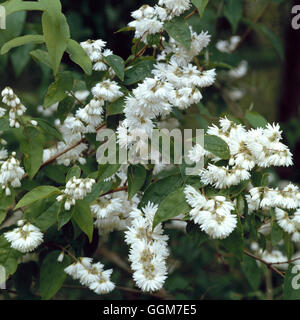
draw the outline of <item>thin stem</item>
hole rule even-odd
[[[286,264],[289,264],[298,260],[300,260],[300,257],[290,260],[282,262],[273,262],[269,264],[271,265]]]
[[[234,52],[242,43],[248,36],[252,31],[252,28],[250,27],[248,27],[245,32],[242,36],[240,40],[236,45],[232,51],[230,52]],[[268,2],[264,7],[262,10],[255,18],[252,22],[252,24],[257,24],[258,22],[263,16],[268,9],[270,4],[270,2]]]
[[[84,107],[86,106],[82,103],[83,102],[79,100],[72,91],[68,91],[69,94],[80,104],[82,104],[80,105]]]
[[[186,19],[188,19],[192,16],[196,14],[198,12],[197,8],[193,8],[195,9],[183,18]]]
[[[243,253],[266,265],[268,269],[270,269],[278,274],[282,277],[284,278],[286,276],[276,268],[272,266],[272,264],[267,262],[267,261],[264,260],[259,257],[258,257],[251,253],[246,250],[244,250]]]
[[[102,195],[100,196],[104,196],[109,194],[114,193],[121,191],[126,191],[128,188],[128,186],[124,186],[117,188],[109,191]]]
[[[39,170],[55,161],[58,158],[64,154],[75,148],[82,143],[86,142],[86,140],[83,136],[83,138],[74,144],[75,145],[70,146],[64,150],[56,154],[46,161],[40,166]],[[98,131],[104,128],[105,126],[105,124],[102,125],[95,130]],[[28,175],[27,173],[23,175],[22,179],[24,179],[28,177]]]

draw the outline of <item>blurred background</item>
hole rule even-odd
[[[237,117],[244,111],[251,109],[260,113],[270,122],[280,122],[284,135],[284,139],[295,156],[295,167],[283,169],[276,172],[277,178],[300,182],[300,57],[300,30],[292,30],[291,25],[292,16],[291,8],[300,1],[287,0],[283,1],[247,0],[243,1],[243,18],[234,34],[223,12],[224,1],[210,1],[202,20],[195,16],[190,18],[189,22],[195,31],[207,30],[212,36],[208,54],[212,61],[219,61],[239,69],[232,75],[226,67],[221,65],[217,68],[218,78],[216,86],[208,89],[201,104],[189,110],[181,122],[182,126],[204,128],[221,115],[229,113]],[[211,248],[212,244],[205,245],[200,248],[186,236],[179,225],[179,229],[168,230],[172,251],[171,272],[166,284],[166,290],[177,299],[219,299],[263,298],[262,291],[252,289],[242,273],[229,273],[235,262],[225,263],[216,253],[219,248]],[[114,0],[62,0],[63,10],[70,25],[71,37],[78,41],[101,38],[107,42],[107,47],[125,59],[130,55],[133,33],[129,32],[114,33],[131,21],[130,13],[144,4],[146,0],[128,0],[124,1]],[[13,87],[34,115],[38,105],[42,104],[44,94],[53,79],[50,69],[33,61],[29,54],[36,46],[30,45],[15,49],[10,53],[0,57],[0,89],[7,85]],[[0,47],[6,41],[23,34],[40,33],[41,23],[41,15],[37,12],[26,14],[21,12],[10,16],[7,22],[7,30],[0,33]],[[87,290],[65,288],[56,298],[81,299],[100,299]],[[234,35],[246,35],[234,53],[229,53],[216,49],[220,40],[228,40]],[[112,234],[109,238],[109,249],[113,252],[123,253],[128,250],[119,235]],[[125,286],[133,285],[126,271],[119,270],[111,263],[114,268],[114,280]],[[124,299],[148,298],[145,296],[116,290],[109,298]],[[65,68],[75,68],[68,58],[64,57]],[[254,30],[248,33],[249,21],[254,23]],[[157,2],[148,0],[147,4],[152,5]],[[74,69],[81,78],[80,69]],[[95,254],[102,258],[101,252]]]

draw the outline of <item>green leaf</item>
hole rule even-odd
[[[266,119],[258,113],[254,111],[248,111],[245,115],[245,117],[252,127],[255,128],[261,127],[264,128],[268,123]]]
[[[33,49],[34,45],[32,44],[28,44],[30,45],[25,45],[16,49],[11,55],[11,60],[14,70],[16,77],[19,77],[28,64],[30,60],[30,57],[29,52]]]
[[[13,190],[10,196],[6,196],[5,191],[6,190],[0,190],[0,210],[5,210],[6,212],[6,209],[14,204],[15,196]]]
[[[89,203],[91,203],[97,199],[100,195],[104,194],[110,190],[111,190],[113,183],[113,181],[101,181],[103,182],[96,183],[93,185],[92,190],[85,198],[84,200]]]
[[[277,245],[282,239],[283,237],[283,231],[279,225],[274,221],[272,221],[271,226],[271,241],[273,246]]]
[[[80,178],[81,174],[81,170],[79,166],[75,165],[71,168],[70,168],[67,174],[66,178],[66,182],[68,182],[71,178],[76,177],[76,178]]]
[[[299,265],[290,264],[286,273],[284,281],[283,290],[283,299],[286,300],[300,300],[300,269]]]
[[[76,201],[76,203],[73,209],[72,219],[73,219],[78,226],[88,237],[90,242],[92,242],[93,232],[93,218],[89,205],[86,201],[82,200],[80,201]]]
[[[146,178],[146,170],[144,166],[140,165],[130,165],[128,168],[127,176],[128,180],[128,196],[130,200],[140,189],[141,189],[145,182]]]
[[[189,237],[197,247],[199,247],[204,243],[209,240],[209,236],[204,232],[201,230],[199,225],[195,224],[191,221],[187,222],[186,231]]]
[[[75,40],[69,39],[68,42],[67,48],[66,50],[70,56],[70,59],[81,67],[86,74],[91,75],[92,73],[92,63],[89,57],[83,48]]]
[[[30,52],[31,57],[32,55],[33,60],[39,63],[43,63],[44,64],[50,68],[52,67],[51,65],[51,61],[48,52],[40,49],[38,49]]]
[[[226,160],[230,158],[230,151],[228,146],[226,142],[222,139],[216,136],[212,135],[205,135],[204,138],[204,149],[212,153],[218,157]]]
[[[238,216],[238,223],[236,227],[232,233],[226,238],[222,240],[220,240],[220,244],[226,248],[228,252],[233,253],[236,258],[241,261],[243,261],[244,238],[243,235],[243,228],[239,218]]]
[[[125,98],[124,96],[109,104],[107,110],[107,116],[115,115],[123,113],[123,112],[125,105]]]
[[[65,184],[65,176],[67,172],[68,168],[62,165],[48,165],[43,168],[43,171],[48,178],[60,184]]]
[[[44,107],[46,108],[56,103],[61,101],[65,98],[66,98],[68,94],[67,92],[72,90],[73,86],[74,80],[72,73],[68,71],[66,71],[58,74],[54,83],[53,83],[49,86],[48,91],[45,97],[44,102]]]
[[[12,0],[11,0],[10,1],[6,1],[6,2],[2,4],[5,7],[7,16],[19,11],[32,10],[36,10],[41,11],[45,9],[45,8],[41,2],[33,1]]]
[[[98,167],[98,177],[99,181],[102,181],[113,176],[119,169],[121,165],[119,164],[100,164]]]
[[[57,215],[58,226],[58,230],[59,230],[71,220],[73,214],[73,210],[65,210],[63,206],[62,206],[59,211]]]
[[[48,209],[40,213],[40,215],[34,219],[33,224],[42,230],[46,230],[56,223],[57,219],[57,216],[61,206],[61,202],[55,201]]]
[[[262,271],[257,264],[257,261],[254,259],[246,255],[245,254],[243,261],[241,265],[242,267],[242,269],[250,285],[254,291],[258,290],[259,287],[261,282]]]
[[[52,298],[56,294],[63,284],[67,276],[64,270],[70,263],[70,258],[65,255],[62,262],[58,262],[57,259],[61,252],[59,251],[54,251],[49,253],[43,261],[41,266],[39,284],[40,282],[40,289],[41,295],[43,300],[48,300]]]
[[[191,1],[197,9],[200,16],[201,17],[202,17],[205,9],[208,4],[209,0],[193,0]]]
[[[239,22],[242,17],[243,12],[242,1],[243,0],[225,0],[224,13],[225,17],[227,18],[230,23],[232,27],[232,32],[235,34],[237,30]]]
[[[283,235],[284,243],[285,247],[285,251],[286,255],[289,260],[291,259],[294,252],[294,248],[293,244],[291,240],[291,235],[286,232],[284,232]]]
[[[55,194],[61,193],[59,192],[61,191],[57,188],[52,186],[41,186],[34,188],[34,189],[26,194],[25,195],[17,204],[15,208],[16,209],[23,207],[23,206],[27,206],[35,202],[36,201],[47,198]]]
[[[7,118],[0,118],[0,125],[1,131],[6,131],[11,129],[10,125],[9,127],[9,122]]]
[[[122,82],[124,79],[124,67],[125,69],[124,61],[122,58],[116,55],[111,55],[104,58],[105,62],[113,69],[116,74],[120,79]]]
[[[38,122],[38,125],[45,133],[50,135],[62,141],[63,139],[62,135],[61,134],[54,125],[53,125],[48,121],[44,119],[36,118],[32,119]]]
[[[234,198],[238,197],[246,188],[248,185],[250,181],[248,180],[244,180],[239,184],[231,187],[227,189],[223,189],[218,192],[219,195],[228,196],[226,197]]]
[[[44,37],[41,35],[27,35],[19,37],[18,37],[11,40],[5,43],[2,47],[0,52],[2,55],[7,53],[8,52],[13,48],[21,46],[27,44],[35,44],[44,43]]]
[[[174,191],[164,198],[161,202],[155,215],[153,223],[153,228],[154,228],[160,223],[166,221],[179,215],[188,213],[191,209],[191,207],[187,204],[185,199],[184,188],[181,188],[175,191]]]
[[[56,116],[60,119],[61,123],[63,123],[67,116],[71,111],[74,105],[74,98],[69,96],[67,96],[61,101],[60,101],[57,109]]]
[[[127,69],[125,73],[125,79],[124,84],[126,85],[130,85],[134,84],[143,80],[147,77],[151,77],[152,75],[152,70],[155,63],[155,60],[144,60],[139,62],[133,66]]]
[[[26,171],[28,174],[30,179],[32,179],[38,171],[41,166],[43,159],[43,139],[40,133],[35,128],[27,127],[24,137],[28,139],[28,140],[23,139],[20,144],[20,148],[24,155],[24,163]]]
[[[6,271],[6,279],[8,279],[8,277],[16,272],[18,264],[18,260],[22,255],[22,253],[12,248],[11,247],[9,242],[5,239],[3,235],[1,235],[0,238],[0,265],[4,267]]]
[[[170,37],[171,37],[175,40],[181,44],[188,50],[190,49],[191,43],[191,33],[189,27],[189,26],[183,17],[176,17],[169,21],[164,24],[164,29],[166,30]]]
[[[125,26],[127,27],[123,27],[117,30],[115,33],[124,32],[133,31],[136,29],[133,27]]]
[[[5,209],[0,209],[0,226],[5,219],[7,214],[7,213]]]
[[[149,185],[149,186],[145,191],[141,201],[139,205],[139,207],[144,207],[150,201],[156,204],[160,204],[161,201],[172,192],[176,190],[181,186],[182,180],[181,175],[173,175],[161,179]]]
[[[60,11],[52,10],[50,11],[45,11],[42,16],[42,24],[44,37],[50,58],[53,71],[55,76],[57,74],[59,67],[63,54],[67,47],[68,41],[70,38],[70,33],[66,18]]]

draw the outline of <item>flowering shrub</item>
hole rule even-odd
[[[70,37],[70,31],[59,0],[22,1],[11,0],[4,3],[7,16],[23,10],[37,10],[42,12],[42,34],[25,35],[6,42],[1,49],[2,54],[28,43],[41,44],[42,48],[30,52],[36,61],[52,69],[55,80],[49,87],[42,106],[38,107],[41,117],[33,118],[12,88],[6,87],[1,90],[0,124],[1,132],[13,136],[9,143],[1,138],[0,163],[0,220],[2,224],[0,240],[0,264],[5,267],[7,280],[17,278],[20,273],[20,265],[36,258],[39,271],[37,292],[44,299],[50,299],[61,289],[68,275],[98,295],[108,294],[114,290],[136,290],[121,286],[115,281],[113,269],[108,269],[92,255],[96,247],[105,261],[109,260],[130,273],[136,287],[143,292],[161,298],[169,297],[164,287],[168,274],[172,273],[172,239],[169,229],[180,228],[190,242],[195,241],[198,246],[210,243],[217,254],[232,260],[234,268],[242,269],[254,291],[261,285],[260,275],[264,270],[269,278],[272,270],[279,277],[287,277],[289,264],[298,260],[293,255],[300,241],[300,193],[297,186],[291,183],[284,186],[269,186],[272,182],[268,177],[269,168],[293,165],[292,154],[283,142],[279,124],[270,124],[257,113],[250,111],[224,116],[208,127],[201,143],[194,137],[194,143],[179,165],[175,161],[171,142],[171,162],[164,163],[161,149],[150,152],[153,130],[180,127],[180,119],[188,113],[188,109],[196,105],[202,108],[201,101],[209,87],[216,85],[217,69],[228,69],[227,78],[238,79],[247,73],[248,63],[242,60],[234,69],[225,63],[210,61],[211,38],[206,29],[197,34],[189,23],[190,16],[204,15],[208,0],[160,0],[153,8],[146,4],[132,13],[132,21],[120,32],[134,31],[132,52],[126,61],[112,52],[101,39],[78,43]],[[242,15],[241,1],[229,1],[225,2],[224,13],[235,32]],[[104,242],[109,249],[109,237],[113,231],[118,231],[118,241],[126,243],[127,252],[120,257],[100,248]],[[242,40],[238,35],[226,40],[220,40],[215,45],[219,51],[229,54],[238,48]],[[65,70],[61,63],[64,52],[82,69],[79,80],[77,73]],[[131,155],[126,162],[106,162],[120,150]],[[236,89],[227,93],[231,99],[238,100],[244,93]],[[205,164],[192,175],[187,174],[187,169],[200,164]],[[296,294],[286,280],[284,295]],[[107,129],[116,134],[102,139]],[[45,119],[50,116],[55,117],[54,123]]]

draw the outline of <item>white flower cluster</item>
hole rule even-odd
[[[59,125],[59,129],[62,134],[64,141],[58,142],[57,146],[44,150],[43,157],[44,162],[48,160],[53,156],[69,148],[70,150],[64,153],[56,159],[57,163],[67,166],[78,161],[82,164],[86,164],[86,160],[82,153],[88,148],[85,143],[81,142],[84,137],[84,134],[96,132],[98,128],[103,122],[102,113],[103,115],[103,107],[106,101],[111,102],[124,95],[120,90],[120,86],[114,81],[108,79],[96,84],[92,89],[93,97],[87,105],[78,109],[75,116],[71,114],[67,117],[62,125]],[[84,92],[84,96],[86,97],[87,92]],[[72,147],[77,144],[79,144],[76,147]]]
[[[129,259],[131,263],[131,267],[134,271],[133,278],[140,289],[147,292],[152,291],[161,290],[167,276],[167,272],[166,259],[169,255],[169,251],[167,245],[168,236],[163,235],[163,230],[161,224],[157,225],[152,231],[153,219],[158,207],[150,202],[141,210],[137,209],[133,210],[130,214],[133,220],[131,225],[125,233],[125,240],[130,246],[130,250]]]
[[[9,107],[9,123],[11,127],[19,128],[20,124],[18,120],[18,117],[20,117],[25,113],[26,109],[26,107],[22,104],[20,100],[10,87],[6,87],[1,93],[2,97],[2,102]],[[2,108],[0,108],[0,117],[4,116],[6,112],[6,109]]]
[[[66,184],[66,188],[61,192],[64,194],[62,194],[57,197],[57,201],[61,201],[66,198],[66,200],[64,206],[67,211],[71,209],[71,207],[75,205],[76,201],[76,200],[80,200],[84,199],[87,194],[91,192],[93,184],[94,184],[96,180],[88,178],[84,179],[80,179],[75,177],[72,177]]]
[[[97,128],[103,121],[102,116],[103,112],[103,108],[105,101],[112,102],[124,95],[120,90],[120,86],[114,81],[108,79],[98,83],[92,88],[92,92],[93,96],[92,100],[83,108],[78,109],[75,116],[86,124],[84,131],[86,133],[96,132]]]
[[[292,235],[292,241],[296,242],[300,242],[300,193],[298,187],[290,183],[282,190],[274,189],[267,187],[258,187],[250,189],[249,194],[250,195],[246,195],[249,211],[250,213],[254,211],[263,210],[270,210],[271,208],[275,208],[276,219],[279,225],[283,230]]]
[[[9,243],[10,241],[11,247],[23,253],[31,252],[37,248],[43,241],[43,234],[40,229],[33,225],[24,221],[25,220],[18,220],[18,227],[8,232],[4,233],[4,236]]]
[[[164,22],[173,18],[180,15],[191,7],[191,3],[190,0],[159,0],[158,4],[153,7],[148,5],[144,5],[137,10],[131,13],[131,17],[135,19],[128,24],[129,27],[135,28],[135,38],[142,38],[142,41],[146,42],[147,35],[155,34],[161,32],[163,29]]]
[[[64,140],[65,141],[59,141],[56,146],[52,147],[48,149],[44,149],[43,154],[43,161],[45,162],[54,156],[70,148],[70,150],[64,153],[56,159],[57,163],[67,166],[78,161],[82,164],[86,164],[86,160],[82,153],[87,149],[87,145],[84,143],[80,143],[83,137],[82,133],[85,128],[82,122],[78,119],[71,115],[69,115],[65,120],[63,124],[58,126]],[[73,147],[73,146],[78,143],[77,147]]]
[[[104,49],[106,42],[100,39],[96,40],[92,40],[88,40],[80,43],[80,44],[87,54],[91,60],[93,64],[93,70],[98,71],[105,71],[108,69],[108,65],[105,63],[104,58],[113,54],[113,52],[112,51],[108,49]]]
[[[120,191],[112,194],[99,197],[91,206],[91,211],[96,219],[94,223],[97,228],[98,228],[99,234],[105,235],[115,230],[122,231],[127,229],[130,224],[132,219],[130,217],[129,213],[137,207],[139,200],[136,196],[129,200],[128,199],[128,193],[124,191]]]
[[[154,78],[147,78],[134,89],[133,88],[132,94],[126,97],[124,111],[125,119],[117,129],[118,137],[118,141],[121,147],[128,148],[134,145],[137,150],[142,150],[140,154],[147,153],[148,140],[155,125],[153,120],[160,116],[164,118],[168,116],[174,107],[184,110],[193,104],[197,103],[202,99],[202,95],[199,89],[213,84],[215,80],[216,74],[214,69],[201,71],[195,66],[190,63],[194,56],[198,54],[209,42],[209,36],[205,33],[197,35],[192,32],[193,38],[190,52],[188,52],[178,43],[171,39],[172,44],[166,53],[171,53],[173,54],[169,62],[160,62],[155,65],[153,70]],[[184,52],[179,56],[178,54]]]
[[[240,36],[233,36],[228,40],[219,40],[216,44],[216,48],[220,51],[226,53],[230,53],[235,50],[236,47],[239,42],[240,42],[241,38]]]
[[[241,181],[250,179],[250,171],[256,166],[264,168],[274,166],[288,166],[292,165],[292,155],[287,146],[280,142],[281,138],[281,132],[278,124],[268,125],[265,129],[261,128],[253,129],[247,131],[243,125],[237,124],[225,118],[220,118],[220,128],[214,125],[208,128],[207,133],[222,138],[228,144],[230,152],[230,158],[227,166],[219,166],[209,163],[206,169],[201,170],[200,174],[202,182],[206,185],[210,184],[217,188],[227,188],[233,185],[238,185]],[[220,160],[220,159],[210,154],[213,162]]]
[[[84,257],[80,257],[78,261],[65,268],[65,272],[69,275],[75,280],[79,280],[82,285],[86,286],[97,294],[106,294],[112,291],[115,287],[114,283],[110,279],[111,275],[113,271],[112,269],[104,270],[104,265],[99,262],[95,263],[92,263],[92,258]]]
[[[8,153],[6,149],[5,148],[1,148],[0,151],[0,163],[1,165],[4,161],[5,160],[7,159],[8,155]],[[0,138],[0,145],[5,145],[3,146],[7,145],[7,143],[4,139]],[[0,131],[0,135],[4,132]]]
[[[16,188],[21,186],[21,182],[20,182],[22,178],[25,173],[24,169],[20,166],[20,161],[15,158],[16,154],[14,151],[11,156],[5,161],[2,164],[0,170],[0,186],[4,189],[7,196],[8,196],[12,193],[11,192],[10,187]],[[5,154],[2,155],[5,156]]]
[[[228,237],[235,228],[237,224],[237,219],[236,215],[230,212],[234,210],[234,206],[232,202],[226,200],[226,198],[222,196],[211,197],[208,199],[203,195],[198,192],[193,186],[187,185],[184,190],[187,203],[193,208],[190,212],[191,219],[196,223],[200,225],[201,230],[205,232],[214,239],[222,239]]]

